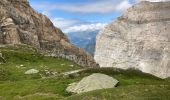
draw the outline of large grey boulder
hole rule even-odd
[[[81,93],[95,90],[99,89],[114,88],[118,83],[118,81],[107,75],[98,73],[95,73],[91,75],[84,78],[79,82],[70,84],[70,86],[68,86],[66,90],[67,92],[76,93]]]
[[[170,2],[142,2],[140,3],[135,5],[128,9],[126,13],[115,21],[106,26],[103,30],[101,30],[97,37],[96,45],[95,58],[96,62],[102,67],[114,67],[124,69],[133,68],[138,69],[144,72],[149,73],[161,78],[165,78],[170,77]]]

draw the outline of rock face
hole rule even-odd
[[[52,56],[63,57],[72,60],[80,65],[85,66],[92,66],[90,67],[96,66],[96,64],[92,57],[90,55],[86,54],[84,50],[78,48],[71,44],[70,43],[68,39],[63,33],[60,29],[56,28],[48,18],[44,15],[38,13],[31,8],[27,0],[0,0],[0,44],[2,45],[13,44],[11,45],[20,44],[25,44],[30,45],[42,51],[44,54]]]
[[[138,69],[144,72],[149,73],[161,78],[165,78],[170,77],[170,2],[142,2],[140,3],[135,5],[128,9],[126,13],[115,21],[106,26],[105,29],[102,30],[97,37],[97,41],[95,55],[95,59],[99,64],[102,67],[115,67],[124,69],[133,68]]]
[[[95,73],[91,75],[82,79],[80,82],[76,83],[74,83],[70,84],[70,85],[66,90],[67,92],[76,93],[81,93],[95,90],[99,89],[114,88],[118,83],[119,82],[115,79],[114,79],[111,77],[110,76],[98,73]]]

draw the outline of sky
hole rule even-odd
[[[56,27],[60,28],[66,33],[72,32],[91,31],[99,30],[109,23],[116,19],[118,17],[122,15],[126,10],[126,9],[130,7],[134,4],[145,0],[29,0],[30,3],[33,8],[40,13],[42,13],[50,18],[50,19]],[[166,1],[170,1],[168,0],[147,0],[153,2]]]

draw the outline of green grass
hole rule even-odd
[[[149,74],[145,74],[139,71],[131,69],[127,70],[123,70],[110,68],[104,68],[102,69],[90,69],[82,73],[85,73],[83,74],[99,73],[103,73],[109,75],[118,80],[119,80],[119,83],[117,87],[116,88],[99,90],[93,91],[86,93],[79,94],[68,97],[67,100],[170,100],[170,79],[164,79],[166,80],[160,79]]]
[[[152,85],[129,85],[127,86],[122,86],[111,89],[109,89],[93,91],[86,93],[81,94],[72,96],[66,99],[69,100],[170,100],[170,90],[169,92],[170,87],[168,86]]]
[[[163,80],[155,77],[151,75],[142,73],[142,72],[134,70],[123,70],[110,68],[94,69],[89,69],[78,74],[80,75],[75,77],[73,76],[68,77],[64,77],[58,76],[44,79],[40,77],[43,76],[47,77],[52,75],[46,75],[45,70],[52,72],[56,72],[61,73],[67,71],[79,69],[82,67],[66,59],[50,57],[46,57],[38,53],[35,49],[26,47],[20,47],[14,48],[8,47],[0,48],[0,49],[6,61],[6,63],[1,62],[0,67],[0,100],[64,100],[62,99],[71,100],[170,100],[170,79]],[[84,77],[94,73],[103,73],[115,78],[120,82],[116,88],[110,89],[98,90],[80,94],[72,95],[66,92],[65,90],[68,85],[69,84],[80,80]],[[33,68],[39,70],[40,72],[36,74],[30,75],[24,75],[25,71]],[[73,67],[69,65],[74,65]]]
[[[47,74],[46,75],[45,70],[47,70],[50,72],[56,72],[60,73],[77,69],[80,69],[81,67],[71,61],[65,59],[59,58],[50,57],[46,57],[40,54],[35,50],[22,47],[23,48],[19,48],[3,47],[5,48],[0,48],[0,50],[4,57],[6,61],[6,63],[1,62],[0,67],[0,100],[1,100],[1,98],[9,100],[17,99],[22,99],[24,100],[25,98],[33,100],[33,97],[35,100],[40,99],[55,98],[53,99],[59,98],[63,98],[64,96],[68,96],[68,94],[69,93],[65,92],[65,88],[69,85],[68,84],[78,79],[64,78],[58,78],[60,77],[43,79],[42,80],[41,76],[46,77],[51,76]],[[24,73],[28,70],[33,68],[39,70],[40,72],[36,74],[30,75],[25,75]],[[43,95],[45,94],[50,94],[48,95]]]
[[[6,80],[15,81],[29,79],[35,78],[40,78],[40,76],[39,74],[33,75],[24,75],[24,72],[28,70],[33,68],[38,70],[43,74],[45,70],[47,70],[51,72],[56,72],[60,73],[63,72],[77,69],[81,68],[80,66],[68,60],[60,58],[48,57],[46,57],[40,54],[35,51],[31,50],[16,48],[0,48],[1,53],[2,51],[3,57],[6,59],[6,63],[1,63],[0,66],[0,80]]]

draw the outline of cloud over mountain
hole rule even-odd
[[[99,1],[95,0],[90,1],[92,2],[78,3],[74,4],[66,3],[47,3],[45,2],[38,5],[32,5],[36,7],[36,8],[40,8],[48,10],[63,10],[68,12],[83,13],[107,13],[115,11],[121,11],[126,9],[131,6],[131,5],[129,1],[130,0],[97,0]]]

